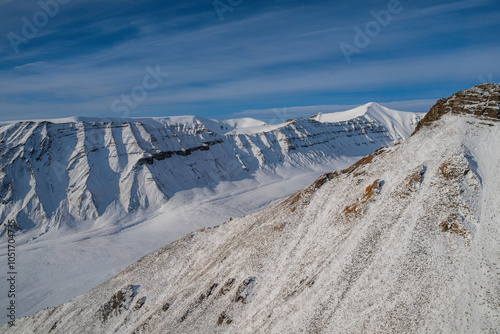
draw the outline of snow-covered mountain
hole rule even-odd
[[[143,256],[196,229],[218,225],[229,218],[251,214],[305,186],[327,171],[345,168],[363,156],[410,135],[408,131],[393,132],[391,127],[415,126],[422,115],[388,110],[391,117],[404,120],[387,126],[381,120],[366,116],[374,105],[368,104],[362,108],[366,112],[352,111],[340,122],[319,122],[314,119],[299,119],[271,125],[251,118],[219,121],[190,116],[141,119],[116,119],[76,118],[0,124],[0,195],[3,203],[0,207],[1,222],[15,218],[23,230],[16,234],[16,249],[21,254],[16,263],[17,269],[24,274],[18,282],[17,316],[29,315],[43,308],[59,305],[109,279]],[[7,240],[3,225],[0,234],[0,261],[7,260]],[[0,290],[8,289],[7,281],[0,281]],[[7,303],[6,296],[0,296],[0,304]]]
[[[381,149],[343,170],[325,174],[311,185],[258,213],[230,221],[218,227],[198,230],[146,256],[109,281],[59,307],[44,310],[31,317],[18,320],[16,328],[2,327],[1,332],[29,333],[33,332],[70,333],[268,333],[495,333],[500,327],[499,287],[500,265],[500,148],[499,85],[484,84],[439,102],[436,108],[442,111],[425,118],[413,136],[398,145]],[[497,114],[475,112],[479,103],[486,102]],[[461,96],[460,108],[440,108]]]
[[[420,118],[418,114],[394,111],[372,103],[343,113],[342,120],[333,120],[335,114],[307,119],[292,120],[276,125],[267,125],[263,122],[251,119],[216,121],[191,116],[144,119],[104,119],[78,118],[4,123],[0,125],[0,222],[15,218],[24,231],[36,228],[43,233],[50,229],[72,226],[81,221],[91,222],[106,214],[128,213],[147,208],[158,208],[179,191],[201,187],[214,188],[220,181],[247,178],[258,169],[282,166],[305,167],[331,159],[366,155],[381,147],[408,137]]]
[[[321,113],[311,118],[324,123],[344,122],[350,119],[357,118],[362,118],[370,122],[375,122],[380,125],[388,131],[390,135],[396,142],[407,138],[412,134],[415,129],[415,116],[411,113],[403,113],[399,111],[388,108],[376,103],[369,103],[347,111],[325,114]]]

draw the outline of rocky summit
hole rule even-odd
[[[415,131],[417,131],[422,127],[439,119],[445,114],[451,113],[460,114],[472,114],[478,116],[483,116],[498,119],[500,119],[500,84],[489,83],[485,83],[469,89],[461,91],[447,98],[440,99],[419,123]]]

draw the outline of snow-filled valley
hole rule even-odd
[[[85,292],[115,275],[139,258],[192,231],[221,224],[229,219],[253,213],[307,185],[323,173],[347,167],[360,158],[384,146],[393,144],[409,137],[422,115],[391,110],[377,104],[371,103],[343,113],[320,114],[308,119],[296,119],[273,125],[251,119],[219,121],[190,116],[147,119],[102,119],[80,118],[0,123],[0,216],[2,223],[15,218],[22,230],[16,235],[18,278],[18,315],[28,315],[48,306],[55,306]],[[3,228],[0,243],[0,261],[6,260],[6,234]],[[2,281],[0,288],[5,288],[7,283]]]
[[[484,84],[438,101],[412,136],[396,145],[379,149],[349,167],[324,174],[311,184],[253,214],[231,220],[219,226],[199,229],[145,256],[108,281],[60,306],[43,310],[28,318],[19,319],[15,328],[1,327],[1,333],[294,333],[496,333],[500,327],[500,210],[498,205],[500,198],[500,85]],[[165,212],[156,216],[159,224],[167,216]],[[257,190],[261,196],[268,192]]]

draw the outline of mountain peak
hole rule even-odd
[[[327,113],[319,113],[312,118],[320,122],[325,122],[329,123],[340,122],[349,120],[364,116],[371,113],[375,112],[384,113],[406,113],[396,110],[392,110],[381,105],[375,102],[370,102],[348,110],[339,112]]]
[[[429,124],[439,119],[445,114],[451,113],[456,114],[472,114],[478,116],[483,116],[500,119],[500,84],[489,83],[485,83],[456,93],[447,98],[443,98],[439,100],[419,123],[416,128],[415,132],[424,126]]]
[[[386,108],[381,105],[375,102],[369,102],[363,105],[362,106],[362,107],[371,108],[375,108],[379,107]]]
[[[386,128],[396,142],[408,137],[413,131],[415,126],[423,115],[410,112],[400,111],[391,109],[374,102],[370,102],[349,110],[341,112],[337,112],[325,114],[320,113],[312,118],[317,121],[325,123],[332,123],[345,121],[360,118],[370,122],[374,122]]]

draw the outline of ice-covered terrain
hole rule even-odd
[[[252,119],[241,119],[218,121],[191,116],[141,119],[99,119],[82,117],[58,120],[4,123],[0,125],[0,217],[2,223],[14,217],[23,230],[16,236],[18,259],[18,315],[27,315],[48,306],[55,306],[85,292],[115,275],[144,255],[196,229],[217,225],[232,217],[243,216],[254,212],[308,184],[327,171],[346,167],[361,157],[409,136],[421,115],[390,110],[374,104],[368,104],[349,112],[342,121],[307,119],[290,120],[281,124],[271,125]],[[0,243],[0,261],[6,261],[6,234],[2,228]],[[0,290],[5,291],[8,282],[0,281]],[[8,302],[3,294],[0,298],[2,305]],[[373,110],[387,112],[375,114]]]
[[[444,112],[432,121],[427,120],[412,137],[395,146],[381,149],[344,170],[325,174],[309,186],[257,213],[230,221],[218,227],[200,229],[146,256],[112,279],[63,305],[41,311],[29,318],[19,319],[14,330],[5,325],[0,332],[31,333],[254,333],[262,332],[283,333],[495,333],[500,327],[500,208],[500,119],[473,113],[476,103],[459,111]],[[482,85],[461,93],[467,96],[482,95],[482,100],[500,91],[500,85]],[[498,98],[492,105],[498,112]]]

